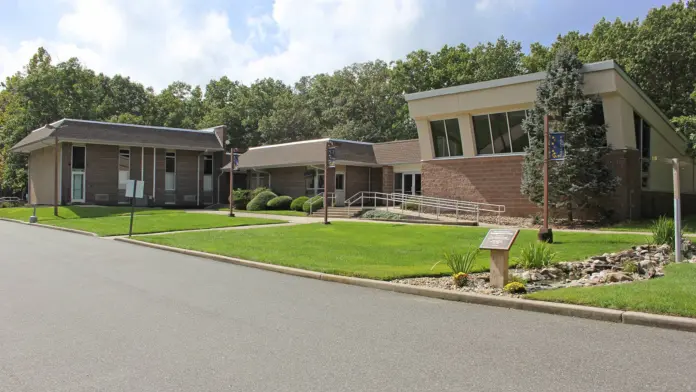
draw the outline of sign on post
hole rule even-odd
[[[139,198],[144,198],[144,194],[145,182],[138,180],[128,180],[126,185],[126,189],[125,196],[131,199],[131,213],[129,229],[129,237],[131,237],[133,224],[134,214],[135,200]]]
[[[565,134],[562,132],[550,132],[549,137],[549,150],[550,160],[563,160],[565,155],[564,144],[564,140]]]
[[[331,168],[335,167],[336,153],[336,148],[334,147],[329,147],[328,150],[328,166]]]
[[[490,250],[490,283],[493,287],[502,288],[508,283],[509,255],[509,251],[519,233],[519,229],[490,229],[486,235],[479,248],[485,250]]]

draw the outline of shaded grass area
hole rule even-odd
[[[53,207],[37,207],[36,212],[39,223],[45,223],[46,221],[87,218],[92,218],[125,215],[130,215],[131,207],[124,207],[80,206],[60,206],[58,209],[58,216],[54,216],[54,212]],[[17,207],[15,208],[0,208],[0,217],[24,221],[28,221],[33,212],[33,207]],[[169,209],[147,208],[135,208],[136,213],[140,215],[167,214],[183,213],[185,212]]]
[[[182,233],[138,238],[154,243],[316,271],[344,275],[386,280],[405,277],[445,275],[449,273],[447,266],[440,264],[432,271],[431,266],[441,259],[444,252],[478,247],[487,232],[486,228],[428,226],[343,222],[334,222],[330,225],[312,224],[230,232]],[[558,255],[556,261],[581,260],[593,255],[621,250],[645,242],[645,236],[559,232],[554,235],[556,242],[552,248]],[[536,231],[523,229],[511,251],[511,258],[519,255],[521,247],[536,240]],[[482,251],[475,260],[474,271],[484,271],[489,269],[489,253]]]
[[[187,213],[175,213],[173,214],[149,214],[138,215],[134,218],[133,229],[133,234],[142,234],[186,230],[256,225],[262,225],[286,222],[278,220],[253,218],[229,217],[220,215]],[[129,215],[124,216],[111,216],[95,218],[52,220],[43,223],[49,225],[74,229],[91,232],[101,236],[128,235],[130,219]]]
[[[531,299],[555,302],[559,302],[608,308],[691,317],[696,317],[696,264],[670,264],[665,269],[665,276],[661,278],[625,284],[593,287],[577,287],[535,292],[526,296]]]
[[[599,230],[618,231],[626,231],[647,232],[651,232],[651,226],[656,219],[646,219],[644,220],[627,221],[611,226],[602,228]],[[684,233],[696,234],[696,215],[691,215],[682,217],[682,225]]]
[[[270,210],[258,211],[236,210],[235,208],[235,213],[246,213],[251,214],[268,215],[291,216],[299,216],[304,217],[308,215],[303,212],[299,211],[287,210]],[[229,211],[229,208],[220,208],[219,211]]]

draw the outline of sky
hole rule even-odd
[[[444,45],[470,45],[495,40],[502,35],[509,39],[521,41],[526,51],[532,42],[551,44],[558,34],[574,30],[587,33],[600,18],[630,20],[644,17],[649,9],[672,3],[668,0],[256,0],[0,0],[0,79],[22,70],[39,46],[45,47],[56,62],[76,57],[89,68],[109,75],[122,74],[159,91],[176,80],[202,86],[224,75],[247,83],[269,76],[292,84],[302,76],[331,72],[353,63],[379,59],[390,61],[402,58],[411,51],[421,49],[436,51]]]

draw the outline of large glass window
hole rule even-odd
[[[130,148],[119,148],[118,165],[118,183],[119,189],[125,189],[128,181],[130,178]]]
[[[435,157],[440,157],[463,156],[462,141],[458,121],[458,119],[453,119],[431,121],[430,124]]]
[[[176,182],[176,152],[166,152],[165,159],[165,191],[174,191]]]
[[[649,184],[649,172],[651,160],[651,151],[650,146],[651,128],[649,124],[636,113],[634,111],[634,125],[636,145],[637,148],[640,153],[641,165],[642,188],[647,188]]]
[[[394,192],[397,193],[402,193],[403,187],[403,174],[401,173],[395,173],[394,176]]]
[[[522,129],[522,122],[526,116],[526,111],[516,111],[512,112],[473,116],[474,133],[478,155],[516,153],[522,153],[529,144],[529,140],[528,136]]]
[[[324,174],[323,170],[314,168],[307,168],[305,173],[306,195],[312,196],[324,192]]]

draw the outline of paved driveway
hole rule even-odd
[[[686,391],[695,389],[696,334],[615,324],[442,301],[288,276],[210,261],[112,241],[0,221],[0,391],[305,391]]]

